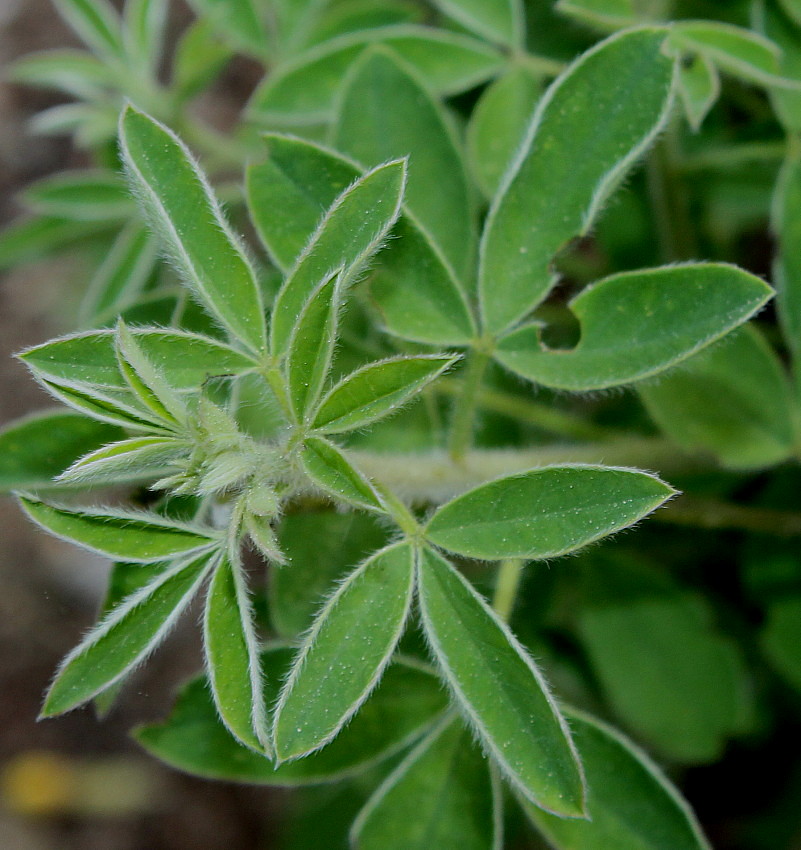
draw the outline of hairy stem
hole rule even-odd
[[[711,461],[700,455],[683,454],[674,444],[660,438],[629,438],[629,439],[577,445],[559,445],[517,450],[495,449],[465,451],[458,463],[442,452],[419,454],[388,454],[354,450],[350,454],[356,464],[369,477],[380,481],[403,498],[421,504],[442,502],[465,490],[499,477],[550,464],[582,463],[627,466],[667,472],[677,472],[712,468]]]
[[[455,461],[460,462],[471,444],[479,391],[489,362],[489,355],[486,351],[476,348],[469,353],[461,392],[454,411],[448,445],[451,458]]]
[[[512,613],[520,584],[525,563],[522,559],[507,559],[500,564],[495,591],[492,603],[492,607],[503,621],[508,621]]]
[[[801,536],[801,513],[732,504],[717,500],[683,496],[666,506],[655,514],[654,518],[665,523],[712,529],[734,529],[788,538]]]
[[[608,428],[590,423],[580,417],[570,413],[554,409],[551,405],[520,398],[514,394],[481,386],[476,397],[477,406],[486,410],[504,415],[540,429],[545,432],[579,440],[605,440],[622,438],[620,430]],[[434,385],[434,391],[449,396],[460,396],[464,390],[461,380],[444,377],[438,380]]]

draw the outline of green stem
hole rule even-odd
[[[679,158],[678,141],[675,128],[669,126],[664,137],[656,144],[647,161],[646,168],[646,178],[662,260],[668,262],[691,259],[698,255],[694,231],[690,225],[689,205],[685,185],[675,166]]]
[[[734,529],[788,538],[801,536],[801,513],[732,504],[716,500],[683,496],[653,514],[654,519],[663,523],[715,530]]]
[[[514,63],[520,66],[527,68],[536,75],[548,77],[555,77],[562,73],[567,67],[567,63],[557,60],[521,51],[513,54],[511,58]]]
[[[507,559],[500,564],[492,606],[502,621],[508,622],[513,610],[521,580],[525,561],[518,559]]]
[[[468,354],[464,380],[462,384],[462,392],[458,399],[451,424],[451,430],[448,443],[448,447],[452,460],[459,462],[471,445],[478,396],[489,361],[489,352],[476,348]]]
[[[476,398],[477,405],[483,409],[504,415],[535,427],[545,432],[573,439],[586,440],[608,440],[621,438],[621,431],[589,423],[585,419],[563,411],[556,410],[552,406],[524,399],[511,393],[485,387],[481,387]],[[463,389],[462,381],[446,377],[438,380],[433,386],[434,391],[450,396],[461,396]]]
[[[783,141],[773,142],[744,143],[723,147],[717,147],[694,154],[683,156],[676,164],[676,168],[685,174],[712,169],[728,169],[740,167],[756,162],[780,163],[784,158],[787,152],[787,143]]]
[[[469,450],[456,462],[445,453],[394,454],[352,450],[350,454],[354,462],[370,479],[378,479],[404,499],[419,504],[440,503],[466,490],[498,477],[552,464],[586,463],[654,469],[669,473],[714,469],[714,463],[704,456],[682,453],[672,442],[659,438],[631,438],[594,443],[549,446],[517,450],[511,449]]]

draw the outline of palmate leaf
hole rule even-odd
[[[119,61],[125,59],[125,51],[121,21],[114,7],[106,0],[54,0],[56,7],[61,15],[85,43],[102,58]]]
[[[143,436],[111,443],[80,457],[58,475],[58,482],[79,485],[128,481],[162,477],[173,462],[178,458],[188,454],[191,446],[188,442],[165,437]]]
[[[308,242],[320,219],[339,194],[362,173],[359,167],[340,155],[305,140],[269,134],[264,136],[269,156],[265,162],[250,166],[247,173],[248,199],[251,214],[264,244],[279,266],[287,268]],[[389,331],[414,341],[437,344],[465,344],[476,333],[470,309],[452,270],[430,238],[408,212],[404,212],[394,227],[391,238],[379,254],[371,275],[371,290]]]
[[[286,366],[287,382],[291,404],[299,421],[303,421],[316,404],[331,367],[337,326],[337,313],[339,306],[339,285],[342,279],[338,270],[325,278],[312,293],[297,319],[290,338]]]
[[[268,52],[267,36],[260,9],[261,4],[252,0],[190,0],[190,4],[194,7],[198,14],[213,24],[215,30],[225,35],[232,45],[254,56],[264,58]]]
[[[418,572],[418,595],[423,626],[434,656],[460,708],[489,754],[515,788],[538,806],[564,817],[583,817],[585,812],[585,786],[580,762],[567,727],[537,667],[509,630],[472,587],[450,564],[427,547],[420,552]]]
[[[427,538],[438,546],[467,557],[486,559],[516,558],[543,559],[564,554],[633,524],[657,508],[675,493],[672,488],[653,475],[635,470],[611,467],[574,465],[545,467],[498,479],[468,491],[440,507],[431,518],[425,530]]]
[[[38,181],[27,187],[22,196],[24,204],[36,213],[75,220],[98,221],[124,221],[135,212],[135,207],[121,178],[112,172],[99,170],[87,170],[61,173]]]
[[[541,343],[539,325],[527,325],[501,338],[496,354],[497,360],[513,371],[535,382],[558,389],[579,390],[601,389],[650,377],[681,361],[744,322],[765,305],[774,291],[759,278],[733,266],[716,263],[680,265],[614,275],[584,289],[569,305],[581,326],[581,338],[572,350],[550,350]]]
[[[125,47],[131,65],[144,75],[152,75],[157,71],[163,49],[169,4],[168,0],[127,0],[124,10],[123,31]]]
[[[605,32],[614,30],[633,25],[637,23],[637,11],[634,0],[557,0],[555,7],[557,11],[575,18],[584,23]]]
[[[193,560],[165,566],[163,571],[110,612],[76,649],[65,658],[47,695],[42,711],[44,717],[63,713],[87,701],[117,681],[146,656],[165,636],[195,594],[209,570],[209,556],[206,554]]]
[[[586,772],[588,791],[586,820],[557,818],[525,801],[521,803],[525,812],[555,850],[679,850],[711,850],[690,808],[670,782],[642,751],[616,731],[600,721],[574,709],[565,710]]]
[[[133,328],[131,333],[144,354],[156,368],[167,376],[171,386],[178,390],[198,390],[210,376],[240,375],[257,367],[257,361],[250,356],[210,337],[177,329],[148,328]],[[17,356],[41,379],[67,383],[72,386],[105,388],[111,390],[127,390],[128,386],[120,370],[115,348],[115,332],[111,330],[99,330],[68,335],[25,350]]]
[[[512,67],[504,74],[491,83],[483,92],[471,114],[467,130],[467,152],[472,173],[485,195],[491,199],[498,189],[504,174],[522,144],[531,115],[542,91],[542,80],[530,70],[524,67]]]
[[[546,297],[554,282],[551,263],[554,256],[570,239],[587,232],[608,196],[634,162],[649,145],[665,121],[671,101],[675,62],[661,52],[668,31],[661,28],[642,28],[615,35],[583,54],[549,89],[534,112],[520,156],[496,196],[484,228],[479,271],[479,292],[484,325],[491,334],[498,334],[516,322]]]
[[[110,77],[107,65],[86,51],[71,49],[59,49],[31,53],[20,58],[8,68],[8,76],[14,81],[32,86],[55,89],[80,99],[102,97],[113,85],[113,81]]]
[[[442,107],[429,93],[424,79],[418,79],[414,71],[385,46],[374,46],[367,50],[350,71],[337,103],[336,115],[330,134],[333,146],[366,166],[373,166],[396,157],[408,156],[409,162],[404,204],[438,246],[461,280],[465,280],[473,270],[476,234],[470,193],[461,149]]]
[[[171,426],[180,426],[186,424],[188,413],[186,406],[159,368],[155,366],[125,323],[120,319],[117,324],[115,332],[115,346],[119,368],[126,382],[141,403]]]
[[[288,275],[276,297],[271,318],[270,347],[274,355],[284,355],[298,314],[323,276],[330,275],[335,269],[342,269],[340,286],[344,288],[351,283],[363,264],[377,251],[398,216],[406,179],[406,160],[396,160],[379,166],[360,177],[334,201]]]
[[[195,679],[183,689],[171,714],[165,721],[141,727],[135,732],[136,739],[154,756],[179,769],[201,777],[264,785],[293,786],[330,782],[352,776],[385,759],[413,741],[447,708],[448,698],[436,677],[417,663],[412,664],[399,659],[388,668],[378,685],[356,715],[329,745],[305,758],[275,766],[272,762],[236,741],[223,725],[212,701],[206,677]],[[266,704],[274,704],[294,655],[293,649],[272,646],[262,653]]]
[[[325,433],[341,433],[361,428],[391,414],[408,402],[427,385],[449,368],[459,359],[458,355],[420,355],[393,358],[368,364],[344,378],[326,394],[320,403],[311,426]]]
[[[56,536],[113,559],[144,563],[160,561],[214,548],[219,542],[219,533],[201,527],[164,518],[155,514],[140,512],[127,512],[104,508],[68,508],[51,505],[31,496],[21,496],[19,501],[26,513],[39,525]]]
[[[502,846],[502,805],[499,788],[481,751],[470,739],[470,734],[457,719],[450,717],[433,730],[386,779],[363,808],[351,829],[351,845],[358,850],[428,850],[435,847],[469,850],[499,850]]]
[[[396,647],[408,617],[414,584],[415,554],[411,544],[401,543],[382,550],[367,560],[346,579],[323,607],[297,656],[276,707],[273,732],[276,757],[282,761],[298,758],[316,750],[332,740],[377,684]]]
[[[347,458],[339,448],[329,441],[319,437],[307,437],[300,452],[300,460],[304,471],[311,481],[324,492],[338,501],[342,501],[369,510],[383,512],[384,509],[373,485]]]
[[[511,47],[521,47],[524,37],[525,25],[523,3],[519,0],[435,0],[435,4],[447,15],[475,34],[492,42]]]
[[[108,252],[89,282],[81,306],[82,325],[95,326],[107,323],[138,298],[156,269],[158,260],[158,250],[156,238],[138,221],[132,221],[125,226],[116,237]]]
[[[245,581],[244,568],[237,553],[230,552],[217,563],[207,596],[204,618],[204,647],[211,691],[219,714],[227,729],[241,742],[253,750],[270,755],[272,751],[267,724],[267,715],[263,695],[263,684],[254,616]]]
[[[187,284],[210,312],[233,336],[253,351],[260,352],[266,347],[266,326],[260,288],[242,246],[226,221],[205,177],[184,144],[167,127],[129,105],[121,116],[119,133],[122,157],[133,188],[154,224],[154,229],[163,236],[166,248],[175,261]]]
[[[721,86],[719,75],[714,64],[705,56],[699,54],[691,59],[690,63],[682,63],[679,70],[678,83],[678,89],[688,122],[694,131],[698,132],[707,114],[716,102],[720,94]]]
[[[250,116],[271,126],[294,126],[328,121],[332,118],[338,91],[346,71],[368,46],[377,43],[387,44],[427,81],[431,92],[440,95],[449,95],[468,90],[492,77],[503,65],[503,57],[497,50],[478,40],[443,30],[413,25],[397,25],[350,33],[312,48],[268,76],[252,97],[249,106]]]
[[[782,461],[793,452],[793,398],[790,383],[779,357],[755,327],[747,325],[689,360],[682,368],[666,375],[659,382],[639,387],[639,393],[650,415],[665,434],[686,450],[705,452],[727,467],[743,469],[765,467]]]
[[[672,44],[680,48],[706,56],[722,70],[749,82],[797,89],[801,88],[799,82],[781,77],[779,61],[781,50],[771,40],[752,31],[721,22],[701,21],[679,21],[672,26],[670,39]]]
[[[772,227],[779,241],[780,250],[774,265],[774,273],[777,283],[777,308],[784,339],[792,354],[793,370],[797,386],[801,381],[801,254],[799,250],[801,246],[801,155],[790,152],[780,172],[773,200]]]
[[[0,491],[22,490],[46,486],[77,459],[105,444],[122,438],[125,434],[118,427],[93,420],[76,413],[60,410],[46,410],[9,422],[0,433]]]

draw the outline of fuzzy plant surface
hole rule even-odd
[[[105,714],[190,604],[201,597],[205,669],[182,687],[170,716],[133,732],[144,749],[176,768],[206,778],[287,787],[341,782],[347,802],[330,805],[331,848],[481,850],[548,845],[561,850],[699,850],[712,846],[674,780],[798,716],[801,681],[801,568],[791,540],[801,532],[798,499],[801,321],[801,6],[792,0],[719,4],[657,0],[375,0],[192,0],[195,19],[178,37],[168,28],[168,0],[54,0],[85,46],[23,57],[10,72],[22,84],[58,88],[72,99],[37,116],[35,131],[72,135],[92,166],[43,178],[21,197],[29,213],[0,235],[0,265],[69,253],[95,259],[71,333],[21,351],[19,358],[60,406],[11,423],[0,435],[0,484],[42,530],[110,559],[109,586],[97,623],[58,667],[41,712],[50,718],[92,702]],[[208,124],[198,103],[236,53],[265,71],[233,128],[224,132]],[[788,848],[799,819],[784,813],[723,847]],[[286,848],[316,848],[301,807]],[[769,218],[777,247],[768,262],[753,249]],[[736,571],[736,579],[703,582],[714,570]],[[605,541],[653,514],[640,530]]]

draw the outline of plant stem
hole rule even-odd
[[[500,563],[492,606],[498,615],[503,621],[507,622],[511,616],[517,595],[525,563],[522,559],[508,559]]]
[[[697,256],[697,247],[694,233],[690,226],[691,219],[689,213],[688,200],[682,178],[677,172],[675,164],[679,157],[677,137],[675,127],[668,127],[663,138],[655,146],[648,158],[646,166],[646,178],[662,260],[668,262],[691,259]]]
[[[483,409],[502,414],[540,429],[548,433],[581,440],[608,440],[621,438],[620,430],[607,428],[588,422],[582,418],[567,412],[556,410],[552,406],[521,398],[511,393],[484,387],[480,387],[476,399],[477,405]],[[444,377],[438,380],[433,387],[434,391],[450,396],[460,396],[464,390],[461,380]]]
[[[712,529],[734,529],[780,537],[801,537],[801,514],[795,512],[737,505],[716,500],[683,496],[653,514],[653,519],[664,523]]]
[[[489,361],[489,352],[479,348],[475,348],[468,354],[464,380],[462,386],[462,391],[457,402],[451,425],[451,430],[448,442],[448,448],[452,459],[457,462],[461,461],[471,444],[478,396]]]
[[[713,463],[703,456],[682,453],[673,443],[660,438],[630,438],[595,443],[550,446],[517,450],[511,449],[467,450],[458,462],[442,452],[419,454],[389,454],[353,450],[350,454],[356,464],[370,478],[379,480],[403,498],[421,504],[442,502],[465,490],[501,476],[551,464],[581,463],[629,466],[672,472],[714,468]]]

